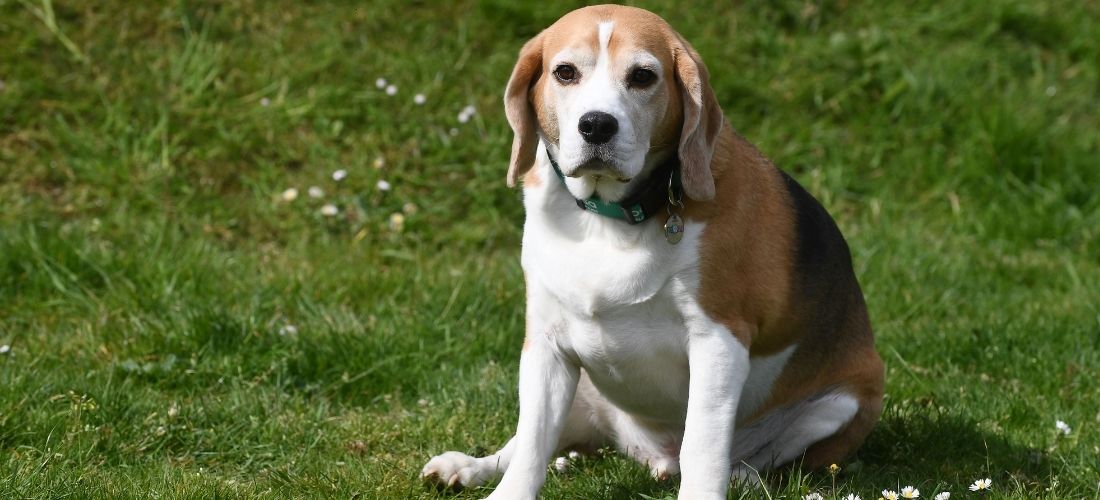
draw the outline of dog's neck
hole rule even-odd
[[[603,199],[598,192],[587,198],[575,198],[578,208],[603,216],[622,220],[633,225],[659,215],[670,203],[679,204],[682,199],[682,188],[678,158],[674,154],[670,160],[654,159],[647,159],[647,163],[642,172],[628,183],[624,191],[625,195],[618,199],[610,200]],[[566,178],[548,147],[546,153],[552,168],[563,188],[568,189]]]
[[[595,192],[591,197],[581,199],[575,197],[577,208],[613,219],[619,219],[631,224],[637,224],[658,215],[670,203],[680,203],[683,191],[680,178],[680,164],[678,159],[674,158],[669,162],[665,162],[656,167],[648,166],[642,171],[642,175],[636,177],[633,188],[626,191],[626,196],[617,200],[605,200]],[[554,172],[565,188],[565,177],[548,148],[547,155]]]

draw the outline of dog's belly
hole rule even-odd
[[[683,322],[671,304],[655,300],[617,312],[604,312],[598,321],[571,319],[569,330],[570,341],[592,383],[604,398],[619,409],[664,430],[682,429],[686,413],[690,381],[687,353],[687,335]],[[780,376],[797,347],[793,345],[775,354],[750,358],[749,374],[739,397],[736,421],[740,424],[766,402],[776,379]]]
[[[689,375],[684,322],[672,302],[660,293],[649,301],[634,305],[602,310],[591,316],[566,314],[569,342],[593,384],[607,400],[623,411],[656,424],[682,426],[686,414]]]

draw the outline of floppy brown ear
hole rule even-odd
[[[710,166],[717,140],[724,122],[723,114],[709,82],[709,74],[701,59],[692,47],[677,35],[678,46],[674,50],[676,77],[681,89],[683,105],[683,126],[680,138],[679,155],[681,163],[683,186],[687,196],[696,200],[711,200],[715,194],[714,182]]]
[[[530,101],[530,91],[542,72],[542,35],[540,34],[526,43],[522,48],[506,88],[504,102],[507,119],[514,132],[514,136],[506,184],[510,187],[515,185],[518,178],[524,175],[534,164],[538,142],[536,114]]]

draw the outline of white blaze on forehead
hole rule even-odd
[[[598,64],[602,63],[606,64],[608,57],[608,48],[614,25],[614,22],[600,22],[598,25],[599,51],[599,60]]]

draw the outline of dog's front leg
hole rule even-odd
[[[708,320],[689,322],[688,359],[690,376],[685,431],[680,454],[681,484],[678,499],[726,499],[731,473],[731,452],[736,413],[741,393],[749,371],[749,351],[726,327]]]
[[[575,394],[579,377],[579,367],[565,356],[549,335],[535,334],[528,336],[520,359],[519,390],[520,412],[511,460],[503,477],[490,499],[512,500],[535,499],[546,477],[548,463],[557,446],[560,435]]]

